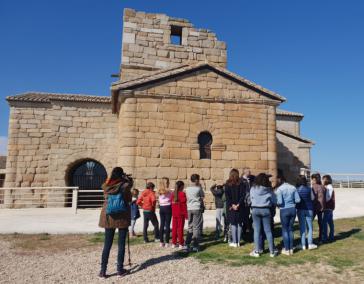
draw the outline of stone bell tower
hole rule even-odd
[[[168,16],[164,14],[149,14],[129,9],[124,9],[123,25],[122,48],[122,60],[121,64],[120,77],[122,81],[127,81],[141,75],[147,74],[154,71],[181,66],[181,64],[190,64],[207,61],[214,64],[225,68],[227,59],[226,46],[225,42],[219,41],[216,37],[215,33],[205,29],[197,29],[187,20]]]

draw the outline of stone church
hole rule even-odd
[[[310,152],[313,142],[300,136],[300,123],[303,118],[302,114],[282,110],[278,108],[286,98],[226,69],[227,59],[226,44],[218,39],[210,30],[196,28],[187,20],[168,16],[164,14],[152,14],[125,9],[123,19],[122,56],[119,79],[111,85],[110,97],[72,94],[43,93],[33,92],[7,97],[10,109],[8,151],[5,187],[63,186],[79,186],[83,188],[98,188],[113,167],[121,166],[135,178],[137,188],[143,188],[146,181],[155,181],[166,176],[173,182],[178,179],[186,181],[192,173],[199,173],[208,187],[213,183],[221,183],[226,179],[231,168],[250,167],[253,173],[268,172],[275,176],[280,169],[291,180],[304,169],[310,169]]]

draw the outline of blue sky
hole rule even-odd
[[[332,172],[364,172],[364,128],[363,124],[364,100],[364,1],[319,1],[315,0],[299,1],[242,1],[189,1],[167,1],[67,0],[58,1],[40,0],[1,0],[0,8],[0,152],[4,152],[8,120],[8,106],[5,100],[6,96],[28,91],[63,92],[102,95],[109,96],[109,86],[113,80],[110,75],[118,72],[120,61],[122,14],[124,6],[150,12],[157,12],[188,19],[197,27],[212,29],[221,40],[226,41],[228,49],[228,69],[287,97],[288,101],[280,107],[289,110],[303,112],[306,116],[302,125],[302,136],[310,138],[316,142],[312,152],[313,169]]]

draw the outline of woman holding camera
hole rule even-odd
[[[113,242],[115,231],[117,228],[119,233],[118,244],[117,269],[117,276],[122,277],[128,273],[123,267],[125,252],[125,243],[128,232],[128,228],[131,223],[131,216],[130,203],[132,199],[130,188],[133,186],[133,181],[131,177],[125,174],[122,168],[117,167],[112,170],[111,175],[102,186],[105,199],[102,210],[100,215],[99,226],[105,229],[105,236],[104,245],[101,262],[101,270],[99,274],[99,278],[107,278],[106,274],[108,261],[111,247]],[[126,208],[122,212],[114,214],[107,214],[108,200],[108,196],[115,196],[120,194],[123,200]]]

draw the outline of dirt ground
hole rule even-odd
[[[114,244],[110,258],[108,273],[110,277],[104,281],[97,278],[99,268],[102,245],[98,243],[94,244],[83,235],[71,235],[57,236],[41,235],[24,237],[15,235],[0,235],[0,283],[139,283],[279,283],[362,283],[364,282],[350,271],[343,271],[339,273],[329,266],[321,264],[308,264],[284,266],[270,266],[246,265],[237,267],[207,263],[202,263],[193,257],[179,257],[173,249],[161,248],[155,243],[131,246],[132,267],[131,274],[119,280],[115,275],[116,247]]]

